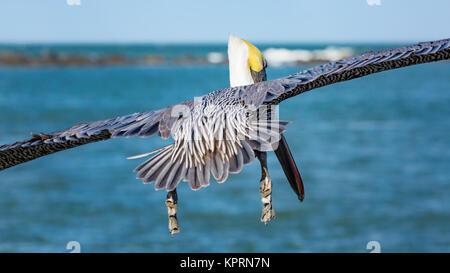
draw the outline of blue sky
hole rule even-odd
[[[191,1],[111,0],[79,0],[82,5],[68,5],[67,1],[79,1],[73,0],[3,0],[0,6],[0,43],[17,42],[21,43],[32,42],[153,42],[161,43],[174,42],[225,42],[230,32],[254,42],[396,42],[432,40],[450,37],[450,1],[446,0],[421,1],[417,0],[381,0],[380,6],[371,6],[364,0],[315,0],[305,1],[295,0],[259,1],[229,0],[224,1],[202,0]]]

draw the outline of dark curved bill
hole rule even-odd
[[[299,200],[303,202],[304,196],[304,188],[302,180],[299,172],[286,140],[283,134],[281,134],[281,138],[278,145],[277,150],[276,148],[275,153],[293,190],[297,195]]]

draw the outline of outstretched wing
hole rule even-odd
[[[315,67],[286,77],[270,81],[262,82],[251,85],[225,89],[214,91],[212,95],[231,97],[235,99],[242,99],[247,105],[257,107],[263,104],[276,104],[288,98],[313,89],[334,83],[348,80],[383,71],[411,65],[448,59],[450,58],[450,39],[428,42],[406,47],[371,52]],[[34,135],[31,139],[7,145],[0,146],[0,170],[35,159],[39,157],[89,143],[116,137],[126,137],[137,136],[148,137],[156,133],[163,138],[168,138],[173,122],[178,118],[171,113],[174,105],[157,111],[143,112],[107,120],[77,125],[65,130],[53,133]],[[193,109],[193,100],[180,103]]]
[[[76,125],[68,129],[52,133],[41,133],[38,135],[33,134],[31,139],[26,140],[7,145],[0,146],[0,171],[7,168],[50,154],[82,145],[107,139],[117,137],[130,137],[134,136],[149,137],[157,133],[163,138],[169,138],[171,125],[176,118],[172,117],[172,110],[173,106],[159,110],[136,113],[111,119]],[[187,101],[180,104],[188,106],[192,106],[192,101]]]
[[[404,67],[412,65],[450,59],[450,39],[437,41],[421,43],[416,45],[378,51],[372,51],[355,56],[321,65],[286,77],[270,81],[262,82],[252,85],[240,87],[237,95],[243,99],[248,104],[257,107],[263,104],[277,104],[284,100],[310,90],[338,82],[350,80],[371,74],[383,71]]]

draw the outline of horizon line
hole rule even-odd
[[[15,40],[7,41],[0,41],[0,45],[66,45],[70,44],[85,45],[197,45],[226,45],[228,41],[227,40],[219,41],[210,41],[206,40],[192,41],[133,41],[121,41],[107,40],[103,41],[85,40],[76,40],[70,41],[54,40],[36,41],[38,40],[20,41]],[[430,41],[434,41],[436,40],[422,39],[418,39],[416,40],[345,40],[335,41],[331,40],[327,41],[326,40],[294,41],[285,41],[281,40],[277,41],[252,41],[252,43],[257,44],[332,44],[402,44],[411,43],[411,44]],[[440,39],[446,39],[445,37]]]

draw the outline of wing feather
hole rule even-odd
[[[284,100],[305,92],[311,90],[331,84],[349,80],[384,71],[413,65],[450,59],[450,39],[439,40],[439,41],[419,43],[415,45],[409,46],[370,52],[317,66],[304,71],[275,80],[262,82],[251,85],[238,87],[234,91],[235,95],[241,98],[248,104],[258,108],[262,104],[277,104]]]
[[[171,135],[167,133],[167,128],[173,124],[174,120],[171,115],[171,111],[174,106],[154,111],[136,113],[111,119],[76,125],[61,131],[46,134],[42,133],[38,135],[32,134],[32,138],[24,141],[16,142],[11,144],[0,146],[0,171],[13,166],[47,155],[86,144],[118,137],[131,137],[136,136],[145,137],[149,137],[157,133],[160,137],[167,138]],[[190,101],[180,103],[186,105],[191,105]]]

